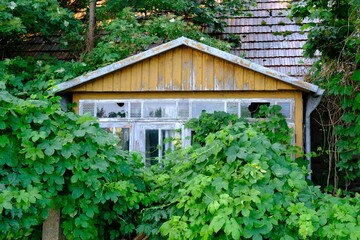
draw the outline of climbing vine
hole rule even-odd
[[[323,139],[323,143],[319,143],[317,147],[321,149],[322,156],[328,164],[328,173],[325,185],[330,190],[335,192],[340,188],[353,191],[359,191],[358,184],[360,177],[359,145],[360,139],[358,124],[359,120],[360,98],[359,86],[360,76],[359,64],[360,56],[360,42],[359,37],[360,29],[359,12],[360,6],[359,1],[348,0],[334,1],[322,1],[305,0],[292,4],[292,17],[297,18],[301,21],[306,19],[303,24],[303,28],[309,31],[307,42],[304,47],[306,57],[313,57],[317,55],[319,59],[312,68],[310,80],[327,91],[315,117],[322,131],[317,137]]]

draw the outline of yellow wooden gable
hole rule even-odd
[[[180,46],[148,58],[89,81],[71,90],[71,92],[128,92],[151,91],[234,91],[249,91],[253,90],[258,91],[291,90],[298,89],[292,85],[253,70],[187,46]]]

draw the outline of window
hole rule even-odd
[[[294,99],[265,99],[136,99],[132,100],[128,99],[94,100],[79,100],[79,114],[89,114],[99,118],[100,126],[119,137],[119,145],[123,150],[137,151],[141,152],[147,165],[155,164],[169,151],[175,148],[177,140],[181,140],[183,148],[191,143],[191,129],[184,129],[184,123],[194,117],[199,117],[202,111],[212,113],[215,111],[224,111],[244,118],[251,119],[258,113],[260,106],[264,105],[269,106],[277,104],[283,107],[281,111],[288,121],[289,125],[294,126]]]
[[[98,102],[96,108],[96,116],[99,118],[124,118],[128,117],[128,103],[124,102]]]
[[[212,113],[216,111],[225,111],[225,102],[223,101],[193,101],[192,104],[192,117],[195,118],[199,117],[201,115],[202,111],[206,111],[208,113]]]
[[[144,102],[143,112],[144,110],[144,118],[172,118],[172,119],[176,118],[177,111],[176,106],[176,102],[164,101],[158,100],[160,101],[152,102],[154,101]]]

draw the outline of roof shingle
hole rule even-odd
[[[230,33],[239,36],[241,40],[240,45],[232,50],[233,54],[244,57],[257,63],[288,75],[298,78],[302,78],[307,73],[307,69],[311,66],[312,60],[304,58],[302,47],[305,43],[307,38],[307,34],[303,32],[298,24],[287,17],[291,0],[258,0],[256,6],[249,11],[250,16],[240,17],[232,17],[226,20],[228,25],[225,29],[225,32],[219,36],[222,40],[228,38]]]

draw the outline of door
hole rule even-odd
[[[146,165],[152,165],[158,163],[165,156],[167,152],[172,151],[175,149],[177,143],[181,143],[182,135],[182,125],[178,123],[151,123],[137,123],[135,137],[135,145],[138,151],[141,152],[145,161]]]

